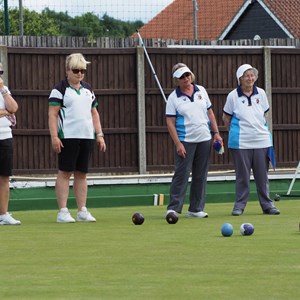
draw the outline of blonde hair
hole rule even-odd
[[[86,69],[87,64],[90,64],[90,62],[85,60],[84,56],[80,53],[74,53],[67,56],[65,64],[66,70],[75,69]]]
[[[172,69],[172,74],[173,76],[174,72],[180,68],[185,67],[187,67],[187,65],[183,63],[178,63],[174,65]],[[178,86],[179,80],[178,78],[173,78],[173,84],[176,86]],[[196,81],[195,80],[195,74],[194,76],[193,72],[191,72],[192,82]]]

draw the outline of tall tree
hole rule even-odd
[[[46,7],[41,13],[35,11],[31,11],[25,8],[23,11],[23,27],[24,35],[43,36],[88,36],[92,38],[103,37],[126,37],[130,36],[139,28],[143,26],[143,21],[127,22],[115,19],[105,14],[101,18],[93,13],[89,12],[79,16],[72,17],[68,15],[68,12],[56,12]],[[12,9],[9,9],[10,29],[10,35],[19,35],[19,11],[16,7]],[[4,24],[0,24],[0,35],[4,33]],[[3,11],[0,11],[0,18],[3,18]]]
[[[39,35],[52,36],[59,35],[60,33],[59,27],[54,20],[50,18],[45,18],[42,14],[36,13],[38,12],[27,10],[29,9],[23,9],[23,21],[24,35],[32,35],[34,36]],[[12,9],[9,9],[10,31],[10,35],[19,35],[19,11],[16,7]],[[1,28],[1,33],[4,34],[2,27]],[[0,12],[0,15],[4,13]]]

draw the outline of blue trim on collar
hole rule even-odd
[[[177,97],[186,96],[190,98],[192,102],[193,100],[193,96],[198,90],[199,92],[199,88],[193,83],[192,84],[194,85],[194,89],[192,97],[190,97],[181,91],[179,87],[176,88],[176,93]]]
[[[239,97],[244,96],[246,96],[248,98],[242,91],[240,85],[238,85],[237,88],[237,92]],[[256,86],[254,84],[253,89],[253,91],[251,95],[250,96],[258,94],[258,91]]]
[[[248,106],[252,106],[251,97],[254,95],[258,94],[258,91],[256,86],[254,84],[253,89],[253,91],[251,95],[249,97],[242,92],[240,85],[238,85],[237,90],[237,92],[239,97],[245,96],[247,98],[248,102]]]

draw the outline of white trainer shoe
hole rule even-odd
[[[77,213],[77,219],[75,219],[79,222],[96,222],[96,220],[87,209],[86,207],[82,207],[81,209],[82,210]]]
[[[21,223],[21,221],[17,220],[12,217],[10,213],[6,212],[8,213],[0,215],[0,225],[20,225]]]
[[[190,218],[207,218],[208,216],[208,214],[207,213],[203,211],[197,212],[192,212],[188,211],[187,213],[187,217]]]
[[[75,220],[71,215],[68,209],[69,208],[61,208],[57,215],[57,222],[60,223],[74,223],[75,221]]]

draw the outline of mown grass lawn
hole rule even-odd
[[[1,299],[177,299],[219,299],[223,300],[230,299],[298,299],[300,294],[299,280],[300,270],[299,250],[300,240],[299,226],[300,218],[299,208],[300,201],[290,199],[275,203],[282,213],[277,216],[262,215],[258,202],[249,202],[243,217],[231,217],[232,203],[208,203],[205,210],[210,214],[208,219],[187,219],[183,213],[176,225],[168,225],[164,218],[167,206],[141,206],[106,208],[92,208],[91,211],[97,219],[97,223],[56,224],[56,210],[26,211],[15,212],[13,216],[22,221],[22,226],[0,226],[0,249],[1,271],[0,277]],[[244,221],[254,224],[255,230],[253,236],[242,236],[238,229]],[[223,237],[220,231],[221,227],[224,222],[232,223],[234,230],[232,237]],[[137,226],[131,222],[131,215],[138,210],[146,217],[143,225]],[[74,217],[76,210],[71,210]]]

